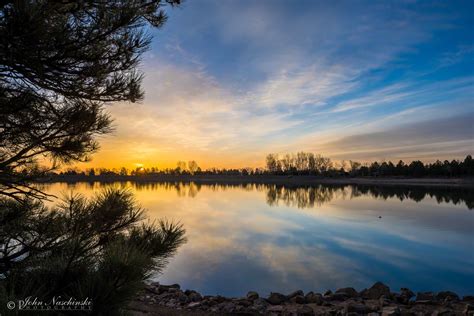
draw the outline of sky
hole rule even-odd
[[[143,84],[145,99],[139,104],[124,103],[108,105],[107,110],[114,120],[115,132],[99,139],[101,149],[86,166],[101,167],[138,166],[175,167],[178,160],[196,160],[201,167],[263,167],[266,154],[309,151],[340,160],[377,161],[460,159],[474,151],[474,1],[384,1],[238,0],[187,0],[180,8],[168,10],[169,20],[163,28],[149,31],[154,37],[149,51],[144,55],[140,68],[145,76]]]

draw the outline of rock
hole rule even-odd
[[[239,315],[246,316],[250,316],[251,314],[247,312],[246,311],[246,307],[247,306],[237,305],[235,311],[238,312]]]
[[[270,306],[267,308],[267,312],[274,312],[281,313],[283,310],[283,306],[281,305],[276,305],[274,306]]]
[[[420,305],[431,305],[436,304],[436,302],[432,300],[419,300],[415,301],[415,304]]]
[[[406,288],[401,288],[400,291],[400,295],[394,297],[395,300],[399,303],[407,305],[410,301],[415,295],[410,289]]]
[[[387,298],[390,294],[390,288],[382,283],[380,282],[376,282],[371,288],[363,290],[361,293],[361,297],[368,299],[378,299],[383,295],[387,296]]]
[[[434,293],[430,292],[418,292],[416,297],[416,301],[433,301],[435,300],[435,296]]]
[[[332,294],[334,293],[330,290],[327,290],[324,294],[324,296],[327,296]]]
[[[284,303],[287,299],[288,298],[284,295],[280,293],[272,292],[268,298],[267,300],[270,304],[274,305],[278,305]]]
[[[364,301],[364,303],[367,307],[368,310],[376,312],[377,311],[381,310],[381,307],[378,301],[372,300],[370,301]]]
[[[401,304],[407,305],[409,302],[408,298],[402,295],[396,293],[392,293],[392,298],[396,303]]]
[[[310,292],[306,294],[305,298],[308,304],[309,303],[314,303],[318,305],[322,305],[323,301],[324,301],[322,295],[318,293],[316,293]]]
[[[259,299],[254,300],[251,308],[261,314],[263,314],[267,308],[268,304],[267,301],[261,298],[257,298]]]
[[[348,299],[350,297],[345,293],[334,293],[332,294],[325,297],[325,298],[330,301],[344,301]]]
[[[441,291],[443,292],[439,292],[436,296],[437,299],[441,301],[446,301],[444,300],[453,301],[457,301],[459,300],[459,296],[455,293],[450,291]]]
[[[178,301],[181,303],[185,304],[190,302],[191,301],[188,296],[183,293],[179,293],[181,294],[178,294]]]
[[[366,314],[368,310],[366,305],[359,303],[351,302],[346,305],[345,306],[344,311],[345,309],[345,313],[351,313]]]
[[[358,296],[358,293],[354,288],[350,287],[346,287],[348,288],[343,288],[336,290],[335,294],[340,293],[346,294],[346,296],[353,298]]]
[[[159,287],[155,287],[155,292],[156,290],[157,294],[162,294],[167,292],[168,290],[169,289],[161,286],[157,286]]]
[[[172,299],[168,301],[165,305],[165,306],[174,308],[177,307],[177,301],[174,299]]]
[[[252,305],[252,301],[245,299],[241,299],[243,300],[239,300],[238,303],[240,305],[246,307],[248,307]]]
[[[189,300],[192,302],[198,302],[202,300],[202,297],[200,293],[194,291],[188,295]]]
[[[468,314],[473,311],[474,311],[474,305],[468,304],[467,303],[464,310],[464,314]]]
[[[169,286],[163,285],[160,286],[164,286],[170,288],[180,289],[180,285],[178,284],[173,284],[171,285],[167,285]]]
[[[261,298],[257,298],[259,299],[254,300],[253,304],[256,305],[262,305],[267,306],[268,304],[268,303],[265,299]]]
[[[159,295],[156,297],[158,301],[162,301],[175,296],[175,294],[174,293],[164,292],[164,293]]]
[[[214,296],[210,299],[214,301],[215,301],[219,303],[225,302],[226,300],[226,298],[220,295],[216,295],[218,296]]]
[[[310,306],[306,305],[302,305],[297,308],[296,313],[297,316],[310,316],[314,315],[314,311],[313,310]]]
[[[212,306],[218,305],[219,303],[219,302],[213,299],[209,299],[205,301],[207,305]]]
[[[293,292],[288,295],[287,296],[288,299],[290,299],[296,296],[304,296],[304,292],[302,290],[298,290]]]
[[[409,299],[410,299],[415,296],[414,292],[407,288],[401,288],[400,291],[400,295],[407,297]]]
[[[400,309],[396,306],[392,306],[388,307],[384,307],[382,311],[382,316],[393,316],[400,315]]]
[[[451,310],[447,309],[443,309],[441,310],[436,310],[432,312],[431,316],[440,316],[451,315],[453,314]]]
[[[289,300],[293,303],[300,304],[304,304],[306,301],[304,296],[300,295],[295,295],[297,296],[294,296]]]
[[[149,292],[153,294],[157,294],[157,295],[161,294],[159,290],[159,286],[155,286],[152,285],[148,286],[145,288],[146,293],[147,292]]]
[[[261,306],[255,307],[257,306],[254,306],[249,310],[253,311],[249,314],[251,315],[255,315],[256,313],[259,314],[266,314],[266,309],[267,311],[266,307]]]
[[[176,292],[181,289],[179,284],[173,284],[171,285],[160,285],[154,288],[158,291],[159,294],[161,294],[165,292]]]
[[[391,302],[390,299],[389,299],[384,295],[382,295],[379,299],[379,306],[383,307],[385,306],[389,306]]]
[[[234,303],[230,302],[224,302],[218,307],[220,307],[219,309],[226,313],[231,313],[235,311],[236,309],[236,305]]]
[[[249,291],[246,296],[246,298],[252,301],[253,301],[259,298],[259,294],[257,292],[253,291]]]
[[[186,309],[198,311],[203,314],[214,313],[221,315],[272,315],[279,316],[314,315],[355,316],[359,315],[382,316],[410,316],[437,316],[460,315],[474,316],[474,296],[464,296],[462,302],[456,293],[449,291],[445,291],[437,293],[429,292],[421,292],[416,294],[416,300],[410,301],[415,295],[409,288],[401,288],[399,293],[390,293],[390,289],[382,283],[378,282],[371,287],[359,293],[353,288],[339,288],[335,292],[327,291],[324,296],[320,293],[308,292],[305,296],[303,291],[296,291],[288,295],[272,292],[267,299],[260,298],[257,292],[249,291],[244,298],[231,298],[220,296],[203,296],[198,292],[191,290],[181,291],[178,284],[168,285],[151,284],[147,286],[145,290],[138,295],[135,301],[149,309],[159,305],[178,310]]]

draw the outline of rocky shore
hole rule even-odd
[[[245,297],[237,298],[231,298],[220,296],[204,296],[193,290],[182,290],[178,284],[170,285],[163,285],[156,283],[147,286],[145,291],[129,306],[134,315],[279,315],[368,315],[372,316],[411,315],[467,315],[474,316],[474,296],[459,297],[455,292],[445,291],[436,293],[430,292],[414,293],[409,289],[403,288],[398,292],[391,292],[390,288],[379,281],[371,287],[358,292],[352,288],[342,288],[333,292],[329,290],[324,293],[304,292],[300,290],[286,295],[279,293],[271,293],[267,298],[260,297],[258,293],[251,291]]]

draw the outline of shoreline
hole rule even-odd
[[[349,287],[339,289],[334,292],[328,290],[324,294],[311,292],[305,293],[301,290],[285,295],[280,293],[272,292],[268,297],[262,298],[258,293],[251,291],[245,297],[235,298],[208,295],[204,296],[193,290],[182,290],[178,284],[170,285],[162,285],[156,282],[146,286],[145,290],[130,304],[128,310],[134,315],[191,315],[299,315],[303,316],[316,315],[368,315],[375,316],[408,315],[474,315],[474,296],[468,295],[461,297],[452,291],[432,292],[420,292],[416,294],[404,287],[398,292],[391,292],[389,287],[380,282],[376,283],[369,288],[358,292],[354,289]]]
[[[295,176],[263,175],[234,176],[230,175],[157,175],[135,176],[122,176],[118,175],[110,176],[96,176],[69,175],[65,176],[56,176],[48,178],[39,179],[37,183],[56,183],[61,182],[65,183],[88,182],[92,183],[95,182],[107,183],[116,182],[131,182],[142,183],[153,182],[157,183],[176,182],[192,182],[196,184],[238,184],[259,184],[303,186],[312,185],[370,185],[393,186],[414,186],[437,187],[461,187],[474,188],[474,178],[422,178],[380,177],[352,178],[348,177],[334,178],[315,176],[300,175]]]

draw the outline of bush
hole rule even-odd
[[[31,296],[43,301],[49,301],[54,297],[81,299],[87,298],[93,302],[93,313],[99,315],[113,315],[122,313],[127,304],[143,286],[152,273],[158,273],[164,268],[168,260],[185,241],[184,230],[181,225],[163,221],[156,223],[144,222],[143,210],[138,206],[130,192],[125,190],[107,189],[89,200],[80,195],[70,195],[58,207],[48,208],[41,202],[29,199],[22,201],[4,200],[0,201],[0,218],[2,230],[0,236],[3,249],[0,259],[0,272],[2,276],[0,283],[0,302],[16,301]],[[2,303],[1,314],[11,312]]]

